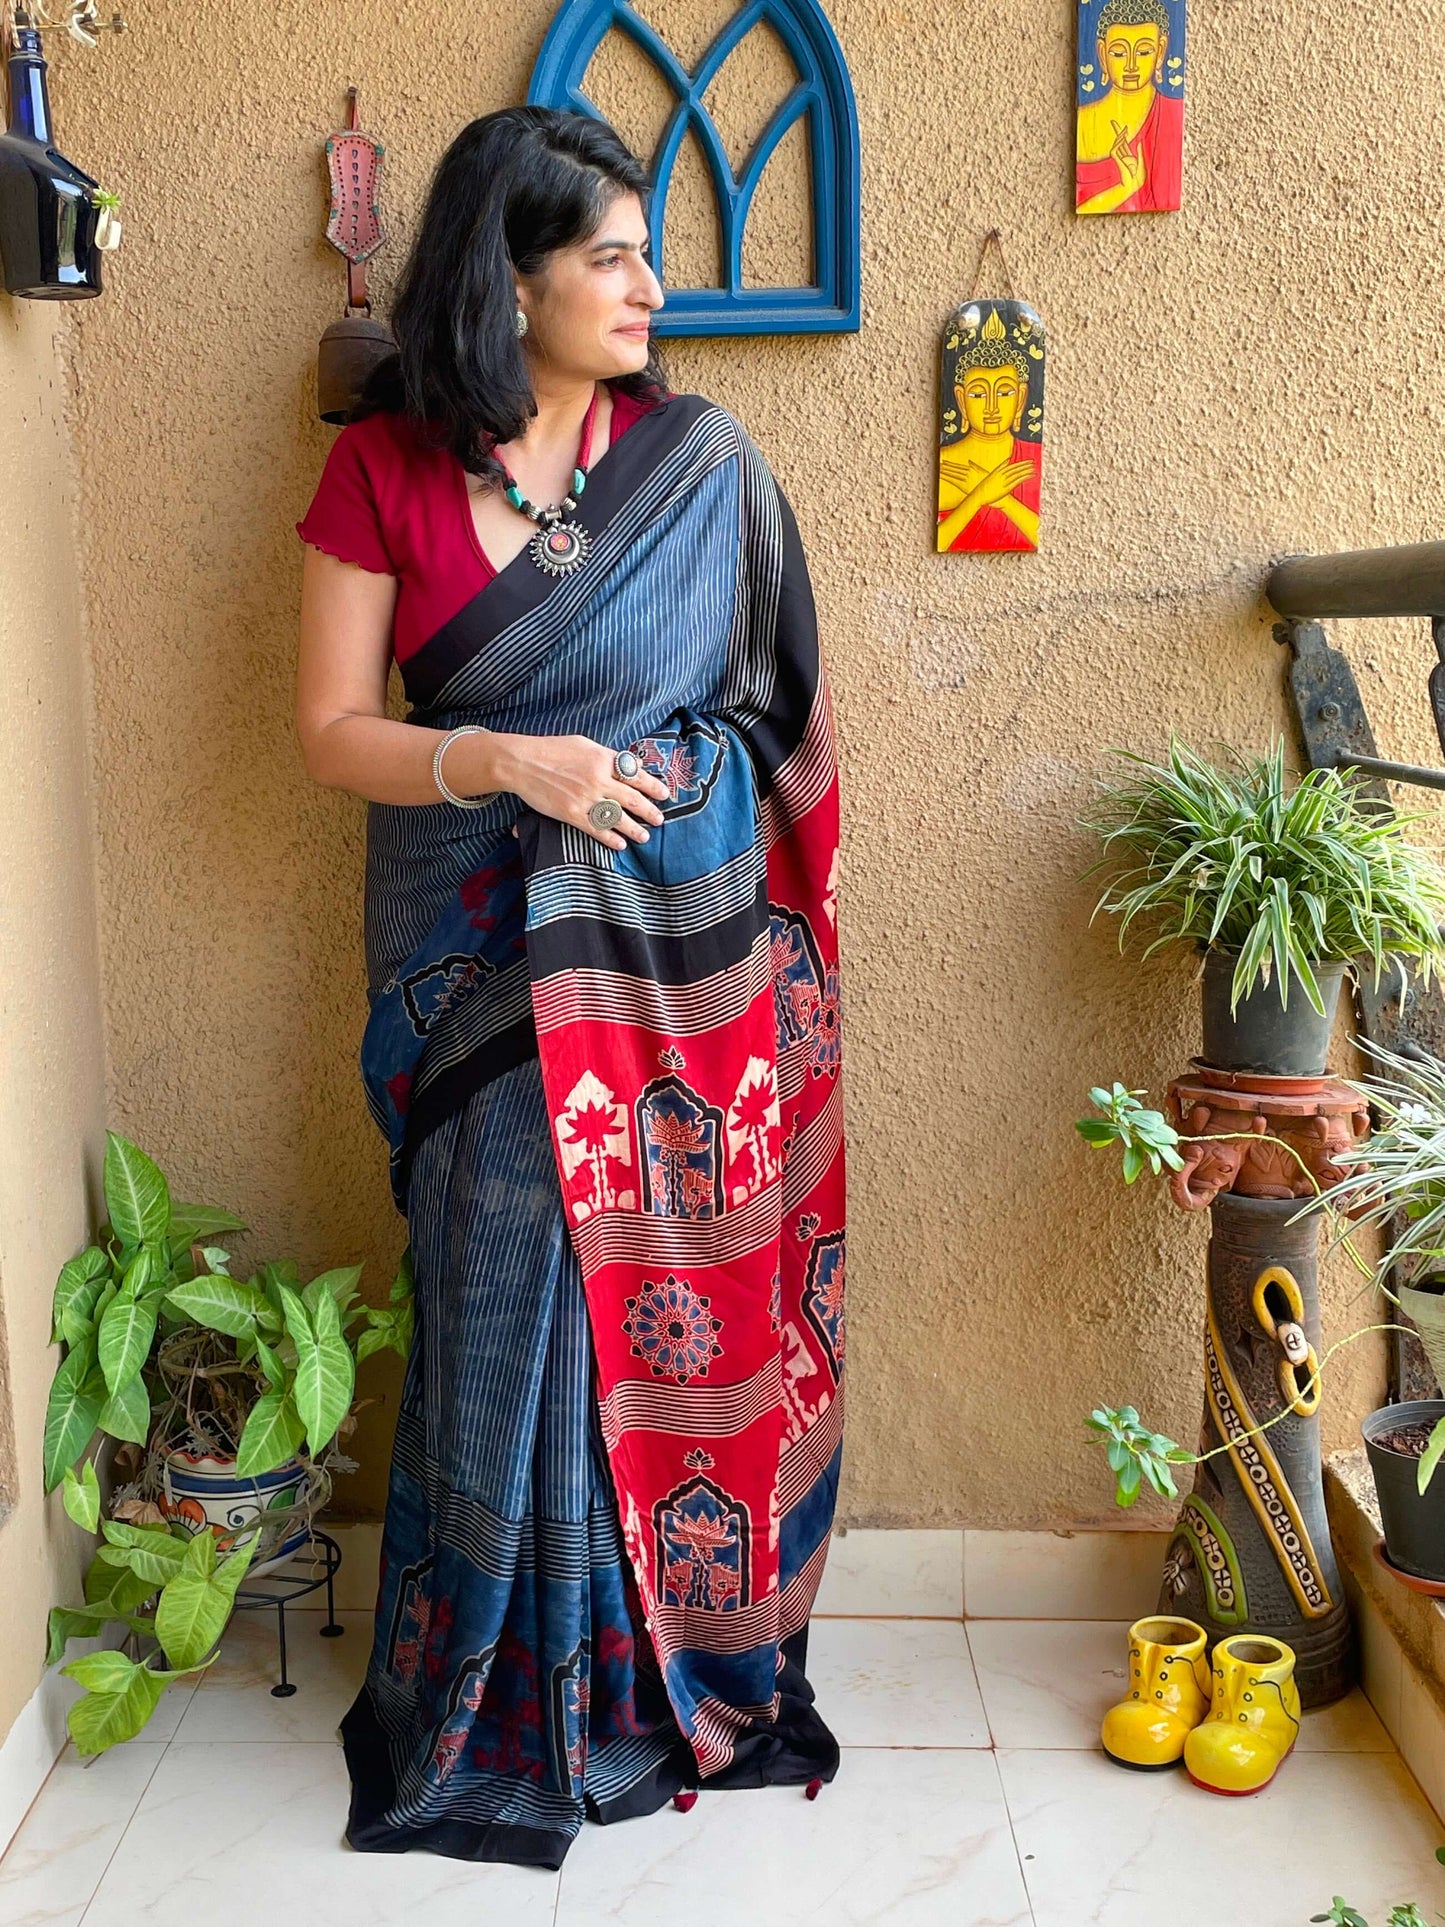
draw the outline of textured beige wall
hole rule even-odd
[[[99,1215],[104,1076],[87,732],[89,695],[80,617],[70,458],[63,416],[64,369],[55,349],[56,309],[0,299],[0,639],[6,670],[0,682],[0,852],[4,881],[0,894],[0,1654],[0,1734],[7,1732],[44,1670],[46,1612],[56,1602],[76,1600],[90,1542],[66,1517],[58,1494],[43,1497],[42,1444],[46,1400],[59,1353],[50,1347],[52,1293],[59,1266],[87,1241]]]
[[[1077,222],[1071,211],[1071,8],[831,0],[859,93],[864,167],[864,328],[858,335],[673,343],[673,378],[737,409],[785,481],[810,552],[842,730],[853,1388],[840,1519],[855,1523],[1062,1525],[1111,1517],[1105,1472],[1081,1425],[1091,1401],[1129,1398],[1181,1438],[1197,1427],[1204,1225],[1121,1183],[1071,1130],[1089,1084],[1115,1075],[1159,1091],[1197,1047],[1189,958],[1159,958],[1142,974],[1087,924],[1089,848],[1071,824],[1106,742],[1157,749],[1169,725],[1261,744],[1282,720],[1281,671],[1258,586],[1274,552],[1415,540],[1435,533],[1442,472],[1437,268],[1442,172],[1436,48],[1411,14],[1385,34],[1378,15],[1284,0],[1194,10],[1185,209],[1179,216]],[[386,141],[384,301],[433,161],[466,117],[522,97],[550,4],[291,0],[266,11],[137,0],[121,40],[57,59],[58,124],[75,153],[125,196],[125,240],[105,300],[68,313],[93,638],[111,1116],[164,1161],[182,1190],[250,1213],[255,1256],[293,1252],[308,1266],[361,1258],[379,1295],[404,1240],[354,1063],[364,1017],[360,914],[363,806],[304,777],[290,721],[300,549],[290,526],[308,500],[332,433],[314,420],[314,343],[343,300],[341,263],[324,246],[320,143],[358,81],[367,125]],[[998,223],[1017,284],[1051,329],[1043,551],[1038,557],[939,557],[931,551],[937,330],[967,288],[982,229]],[[1432,757],[1423,696],[1430,646],[1422,631],[1380,627],[1350,639],[1382,738],[1403,756]],[[1361,1345],[1331,1378],[1326,1439],[1345,1440],[1381,1388],[1380,1356]],[[390,1397],[358,1439],[366,1469],[341,1496],[359,1514],[381,1506],[396,1373],[372,1378]],[[727,111],[745,123],[775,55],[751,48]],[[668,0],[668,21],[699,45],[724,0]],[[695,279],[707,236],[679,218],[666,269]],[[1330,1334],[1358,1315],[1350,1277],[1330,1270]],[[761,253],[782,260],[797,246],[774,201]]]

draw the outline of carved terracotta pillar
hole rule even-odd
[[[1195,1618],[1214,1639],[1242,1631],[1266,1632],[1294,1648],[1302,1704],[1321,1705],[1346,1693],[1357,1675],[1353,1632],[1331,1544],[1323,1496],[1318,1425],[1320,1386],[1310,1387],[1320,1345],[1317,1264],[1320,1214],[1286,1223],[1313,1189],[1297,1162],[1277,1146],[1222,1134],[1267,1132],[1290,1142],[1322,1188],[1351,1170],[1350,1149],[1369,1129],[1368,1109],[1358,1093],[1331,1077],[1284,1078],[1215,1071],[1195,1060],[1194,1073],[1171,1084],[1165,1108],[1177,1130],[1222,1141],[1182,1146],[1186,1167],[1171,1178],[1171,1193],[1182,1208],[1211,1210],[1205,1333],[1205,1403],[1199,1451],[1229,1448],[1196,1468],[1194,1490],[1182,1505],[1166,1559],[1158,1610]]]

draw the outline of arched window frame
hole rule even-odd
[[[626,0],[567,0],[552,21],[530,80],[528,102],[602,115],[581,86],[597,47],[614,26],[629,36],[654,64],[677,97],[650,167],[654,186],[649,219],[654,260],[661,265],[666,205],[673,167],[689,127],[695,129],[711,175],[718,214],[724,280],[720,288],[671,288],[654,324],[659,335],[856,332],[861,324],[860,206],[860,146],[856,103],[841,47],[817,0],[746,0],[709,45],[693,73],[687,71],[657,33]],[[769,158],[794,122],[807,115],[812,181],[812,230],[815,283],[806,287],[744,287],[741,250],[751,202]],[[774,28],[793,60],[800,78],[778,105],[736,177],[703,97],[728,56],[752,28],[762,22]]]

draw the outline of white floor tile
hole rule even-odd
[[[988,1747],[991,1740],[962,1622],[879,1618],[815,1620],[810,1627],[807,1670],[822,1715],[842,1747]]]
[[[853,1529],[832,1536],[814,1611],[821,1615],[891,1615],[962,1618],[963,1609],[963,1534],[957,1530]]]
[[[334,1744],[289,1741],[176,1745],[167,1749],[85,1915],[85,1927],[253,1927],[259,1918],[286,1927],[391,1927],[424,1920],[426,1927],[477,1927],[480,1922],[506,1923],[506,1927],[552,1927],[559,1875],[538,1869],[469,1862],[420,1850],[401,1854],[355,1853],[343,1839],[349,1789],[342,1750]]]
[[[85,1765],[70,1743],[64,1748],[0,1863],[0,1922],[10,1927],[76,1927],[136,1807],[166,1748],[137,1739],[112,1748]]]
[[[1123,1621],[1025,1621],[979,1620],[968,1623],[968,1637],[993,1742],[999,1747],[1090,1749],[1098,1746],[1103,1711],[1126,1692],[1128,1623]]]
[[[969,1641],[993,1741],[1000,1747],[1087,1750],[1098,1747],[1102,1714],[1126,1692],[1128,1621],[969,1621]],[[1340,1702],[1305,1713],[1297,1746],[1301,1752],[1390,1752],[1393,1743],[1358,1687]]]
[[[1434,1859],[1439,1826],[1398,1755],[1301,1753],[1297,1748],[1269,1787],[1246,1800],[1227,1800],[1196,1788],[1182,1772],[1146,1775],[1124,1772],[1098,1753],[1009,1750],[997,1755],[1037,1927],[1298,1927],[1340,1895],[1373,1923],[1381,1922],[1393,1903],[1416,1899],[1429,1919],[1445,1904],[1445,1872]]]
[[[271,1689],[280,1679],[275,1613],[247,1610],[233,1616],[222,1639],[220,1655],[206,1671],[174,1734],[178,1743],[244,1740],[340,1741],[335,1728],[360,1688],[369,1655],[374,1625],[373,1614],[338,1613],[336,1621],[346,1628],[339,1638],[322,1638],[325,1614],[287,1615],[287,1675],[298,1691],[286,1698],[273,1697]]]
[[[1104,1529],[1049,1532],[967,1529],[964,1536],[965,1609],[969,1618],[1135,1619],[1155,1610],[1169,1535],[1161,1531]]]
[[[1030,1927],[1031,1920],[992,1753],[961,1751],[892,1752],[860,1749],[845,1752],[837,1777],[810,1803],[798,1787],[702,1794],[687,1815],[666,1809],[643,1820],[584,1828],[564,1864],[557,1927],[679,1927],[931,1927]]]

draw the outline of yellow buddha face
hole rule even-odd
[[[971,432],[991,436],[1015,432],[1022,418],[1027,398],[1027,383],[1011,364],[998,367],[974,367],[966,369],[954,388],[957,407]]]
[[[1139,91],[1152,83],[1159,72],[1167,44],[1167,38],[1153,22],[1115,27],[1098,43],[1099,65],[1107,74],[1111,86],[1121,92]]]

